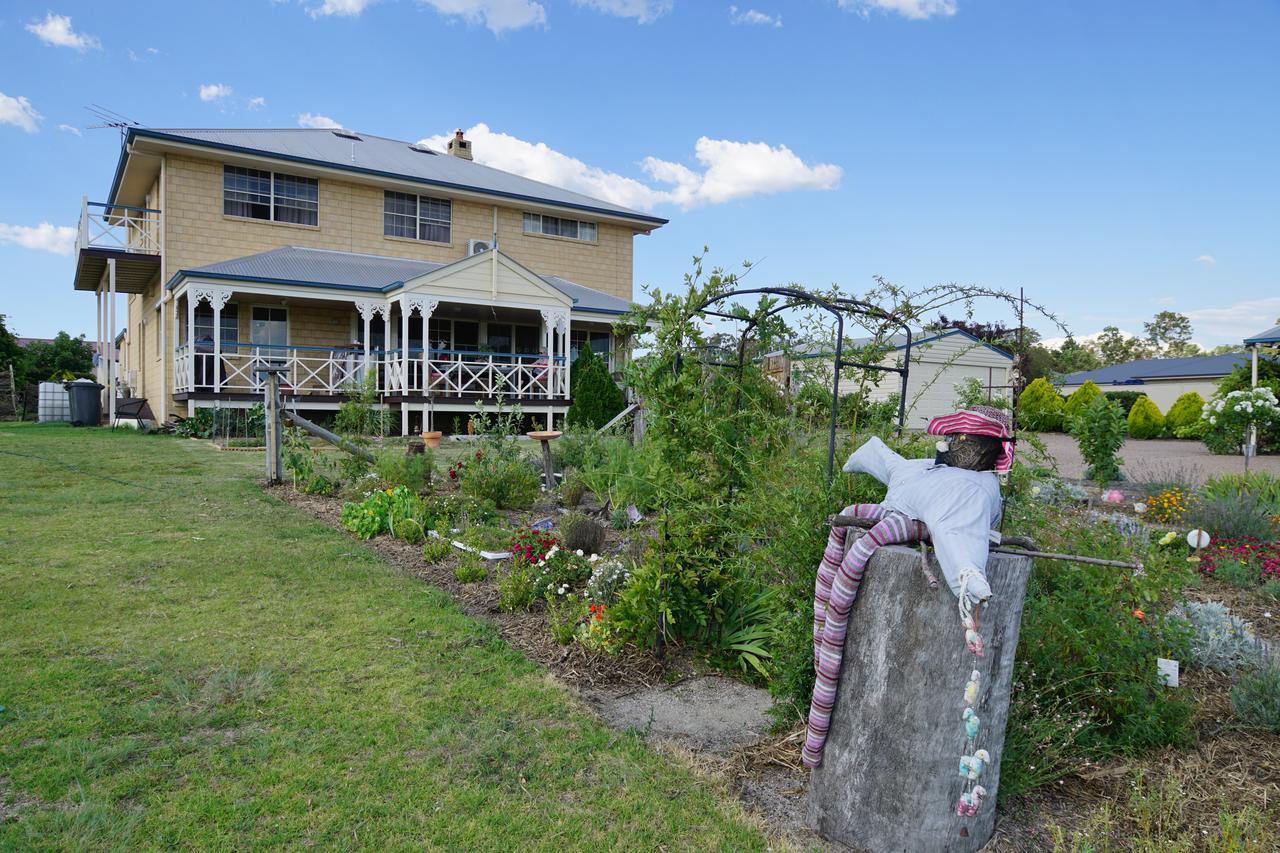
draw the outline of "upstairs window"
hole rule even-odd
[[[214,310],[203,300],[194,310],[194,340],[198,342],[205,340],[212,342],[213,338],[213,328]],[[220,313],[221,342],[224,346],[233,345],[238,342],[238,310],[236,302],[224,305]]]
[[[523,216],[523,229],[525,233],[562,237],[581,241],[594,242],[597,238],[597,228],[596,223],[526,212]]]
[[[451,243],[451,202],[447,200],[390,191],[384,191],[384,235],[388,236],[442,243]]]
[[[233,216],[313,226],[318,225],[318,181],[315,179],[235,166],[224,166],[224,214]]]

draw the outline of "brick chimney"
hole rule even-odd
[[[454,137],[448,143],[447,150],[450,155],[467,160],[472,160],[471,142],[465,139],[463,130],[460,128],[455,130]]]

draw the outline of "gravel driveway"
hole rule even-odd
[[[1128,478],[1140,481],[1158,478],[1165,479],[1174,474],[1198,484],[1215,475],[1230,472],[1244,472],[1244,457],[1211,454],[1201,442],[1182,440],[1140,440],[1128,439],[1119,454],[1123,461],[1122,468]],[[1057,463],[1061,477],[1083,479],[1085,467],[1074,439],[1061,433],[1042,433],[1041,437]],[[1250,464],[1250,471],[1266,471],[1280,476],[1280,455],[1255,457]]]

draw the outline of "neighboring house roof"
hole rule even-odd
[[[913,332],[911,343],[913,350],[917,347],[939,340],[955,336],[960,336],[987,349],[1000,356],[1012,361],[1014,356],[1006,351],[985,342],[973,335],[961,329],[951,329],[939,333],[929,334],[918,332],[924,337],[917,337],[917,333]],[[884,343],[896,350],[905,350],[907,343],[907,335],[903,333],[885,338]],[[850,338],[846,343],[851,346],[865,346],[872,343],[875,339],[871,337]],[[829,352],[818,354],[807,354],[801,357],[830,357],[834,354]]]
[[[15,339],[18,346],[24,348],[33,344],[38,343],[52,344],[55,339],[48,338],[16,337]]]
[[[1244,342],[1247,345],[1273,343],[1280,343],[1280,325],[1246,338]]]
[[[544,203],[635,220],[650,228],[666,224],[668,220],[471,161],[422,147],[414,143],[345,130],[341,136],[332,129],[290,128],[276,129],[129,128],[108,199],[115,202],[130,147],[137,138],[190,144],[236,153],[266,156],[364,174],[410,181],[448,189],[466,190],[512,199]]]
[[[195,268],[179,270],[167,285],[171,289],[183,278],[191,277],[352,290],[384,294],[403,286],[405,282],[448,266],[442,263],[332,250],[289,246]],[[573,310],[595,313],[624,314],[632,307],[628,301],[554,276],[539,276],[543,281],[573,301]]]
[[[1227,375],[1238,365],[1246,362],[1247,356],[1238,352],[1223,355],[1160,359],[1145,359],[1066,375],[1059,380],[1061,385],[1080,385],[1089,380],[1099,385],[1143,384],[1147,380],[1159,380],[1197,378],[1219,378]]]

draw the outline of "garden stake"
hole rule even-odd
[[[928,551],[928,546],[925,540],[921,539],[919,542],[921,557],[921,566],[929,587],[932,590],[936,590],[939,585],[937,578],[931,571],[929,566]]]

